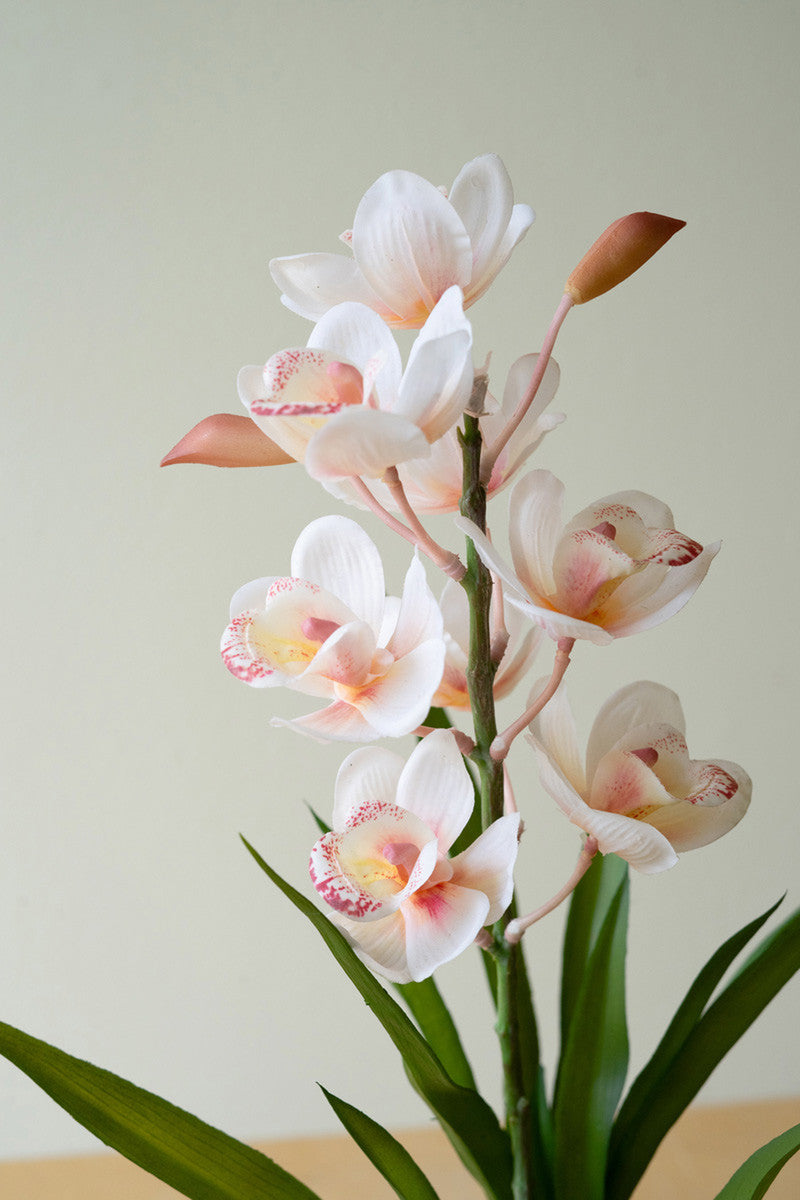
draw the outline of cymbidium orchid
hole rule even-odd
[[[512,893],[512,873],[517,854],[519,817],[512,813],[492,823],[467,849],[451,859],[447,853],[469,818],[474,802],[473,785],[451,731],[436,730],[421,741],[406,761],[386,749],[371,747],[355,751],[343,762],[336,781],[332,831],[320,838],[311,851],[310,872],[315,888],[334,912],[336,920],[367,965],[392,982],[420,981],[464,950],[485,926],[494,923],[509,905]]]
[[[353,228],[341,237],[352,249],[352,257],[328,253],[314,253],[273,259],[269,267],[286,306],[305,317],[316,321],[332,307],[345,301],[357,301],[375,310],[390,326],[419,328],[450,285],[460,286],[467,307],[487,289],[535,218],[528,205],[514,203],[511,181],[499,156],[486,153],[463,166],[448,193],[410,171],[394,170],[382,175],[368,190],[357,207]]]
[[[433,698],[432,705],[449,708],[469,709],[470,703],[467,676],[469,649],[469,606],[464,588],[448,579],[440,596],[440,605],[443,617],[446,648],[444,671],[441,682]],[[519,611],[513,608],[504,610],[503,621],[509,638],[494,678],[493,689],[495,699],[500,699],[511,691],[530,668],[542,641],[546,636],[541,628],[527,621]],[[498,589],[494,590],[492,604],[492,618],[496,619]]]
[[[273,724],[286,725],[324,740],[370,741],[382,736],[400,736],[414,730],[423,720],[442,675],[445,650],[441,612],[427,584],[422,565],[415,557],[408,571],[401,600],[386,597],[382,564],[376,546],[356,523],[342,516],[327,516],[310,523],[301,534],[293,549],[289,576],[260,578],[238,590],[231,603],[231,621],[222,638],[221,653],[226,666],[236,677],[255,687],[283,686],[332,701],[326,708],[294,720],[273,719]]]
[[[470,521],[456,517],[456,524],[473,539],[483,561],[504,581],[506,599],[544,627],[554,640],[583,638],[600,644],[655,626],[680,610],[698,588],[720,544],[703,545],[675,530],[672,511],[656,498],[638,491],[619,492],[603,498],[585,509],[565,525],[562,514],[564,485],[547,470],[529,472],[515,487],[511,497],[509,532],[513,569],[508,565],[483,533]]]
[[[461,289],[452,286],[440,297],[412,346],[404,372],[394,336],[380,317],[363,304],[347,301],[330,310],[316,325],[305,348],[292,348],[273,355],[264,367],[244,367],[239,376],[239,394],[259,428],[318,479],[328,481],[354,476],[378,477],[391,465],[429,454],[429,444],[442,437],[461,416],[472,391],[471,327],[463,314]]]
[[[563,685],[531,725],[530,739],[537,754],[541,783],[571,821],[595,839],[601,853],[615,853],[643,873],[656,873],[675,865],[678,853],[708,845],[733,828],[743,816],[750,802],[751,781],[740,765],[724,760],[691,760],[687,752],[684,715],[677,694],[659,684],[641,681],[620,689],[602,706],[589,737],[585,767],[581,762],[574,719]]]

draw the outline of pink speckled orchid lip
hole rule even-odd
[[[402,598],[386,598],[382,564],[376,546],[354,521],[331,515],[310,523],[298,538],[291,557],[291,575],[258,579],[239,589],[232,600],[229,624],[220,643],[223,660],[233,675],[255,688],[284,687],[329,701],[327,707],[306,716],[287,720],[273,717],[273,723],[287,725],[323,740],[369,741],[381,736],[400,736],[415,729],[424,719],[442,675],[444,656],[441,613],[429,588],[420,562],[414,558],[407,573]]]
[[[377,746],[356,750],[344,761],[337,777],[332,831],[318,840],[311,853],[310,872],[315,887],[332,910],[336,921],[368,965],[389,979],[400,982],[421,979],[466,948],[484,925],[495,921],[510,903],[520,821],[516,813],[494,823],[466,850],[451,860],[446,854],[468,820],[474,801],[473,788],[452,731],[436,730],[418,745],[405,763],[397,754]]]
[[[467,306],[485,292],[535,218],[528,205],[514,204],[512,184],[500,157],[487,153],[466,164],[457,176],[448,195],[422,177],[403,169],[386,172],[368,190],[357,207],[353,228],[341,237],[354,255],[316,253],[277,258],[270,263],[270,271],[282,294],[282,303],[299,314],[316,321],[337,304],[352,300],[371,308],[390,326],[418,329],[446,290],[455,284],[463,290]]]
[[[751,781],[739,765],[723,760],[690,760],[688,752],[680,703],[674,692],[653,682],[641,681],[618,690],[601,709],[590,735],[585,771],[580,759],[575,723],[563,686],[531,725],[530,741],[536,752],[542,784],[572,823],[596,839],[601,853],[616,853],[644,873],[656,873],[675,865],[679,853],[709,844],[734,827],[743,816],[750,802]]]

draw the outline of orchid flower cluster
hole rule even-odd
[[[376,746],[356,750],[343,762],[336,784],[331,826],[311,850],[311,881],[368,966],[395,982],[421,981],[473,942],[521,936],[525,917],[505,929],[521,823],[502,763],[514,738],[525,730],[546,791],[584,835],[583,870],[595,852],[616,853],[642,872],[663,871],[680,852],[712,842],[739,822],[750,800],[750,780],[735,763],[690,760],[680,704],[670,691],[644,681],[616,693],[599,715],[584,772],[562,677],[577,638],[600,644],[653,627],[680,609],[697,589],[718,549],[678,532],[669,507],[643,492],[623,491],[601,498],[565,523],[562,483],[545,469],[521,473],[532,453],[564,416],[547,411],[560,381],[551,346],[568,309],[608,289],[650,257],[683,223],[639,213],[612,227],[572,275],[541,354],[525,353],[511,366],[499,403],[472,359],[473,332],[464,310],[485,292],[534,221],[530,207],[514,203],[511,181],[499,157],[485,154],[464,166],[447,193],[410,171],[388,171],[366,192],[343,239],[351,254],[312,253],[274,259],[270,268],[286,307],[315,323],[305,344],[276,351],[263,366],[244,366],[237,385],[249,417],[203,421],[164,461],[298,462],[338,500],[373,512],[416,548],[400,597],[387,596],[379,550],[356,522],[340,514],[320,518],[299,534],[287,573],[263,577],[235,592],[221,654],[232,675],[256,688],[285,686],[324,702],[304,717],[272,722],[321,739],[364,743],[416,733],[423,739],[407,760]],[[510,565],[487,536],[483,511],[463,503],[463,446],[470,435],[478,448],[473,485],[490,498],[517,476],[510,507]],[[493,729],[493,702],[523,680],[549,639],[556,652],[553,676],[540,682],[518,720],[503,734]],[[447,855],[476,804],[469,762],[488,756],[490,783],[480,835],[452,858]],[[456,524],[477,552],[471,573],[456,553],[433,542],[419,514],[457,512]],[[473,708],[492,735],[428,729],[428,711]],[[470,642],[482,621],[489,629],[486,662],[470,662]],[[404,368],[392,328],[419,329]],[[425,556],[446,575],[437,601],[419,557]],[[474,583],[489,572],[489,603],[477,613]],[[481,666],[492,687],[475,682]]]
[[[639,680],[621,688],[599,709],[583,756],[564,684],[575,643],[606,644],[647,630],[677,613],[693,597],[719,548],[679,531],[668,505],[642,491],[613,491],[565,517],[563,483],[529,459],[564,417],[549,410],[560,381],[552,349],[567,314],[625,280],[665,244],[684,222],[642,211],[614,221],[573,269],[538,353],[525,349],[499,389],[473,360],[472,325],[464,312],[487,290],[533,223],[531,208],[516,203],[501,159],[489,153],[465,165],[448,192],[403,169],[384,174],[362,197],[341,253],[317,252],[275,259],[270,266],[285,305],[314,326],[308,336],[238,375],[245,411],[201,420],[163,460],[233,467],[299,464],[341,504],[373,514],[411,547],[401,595],[388,595],[380,552],[358,522],[338,510],[301,530],[289,560],[235,591],[221,645],[222,661],[235,678],[255,689],[286,687],[310,698],[305,715],[272,719],[297,735],[350,744],[326,807],[314,799],[319,836],[309,851],[314,902],[277,874],[248,842],[255,862],[319,934],[400,1053],[409,1078],[489,1200],[629,1200],[660,1142],[711,1072],[800,965],[800,911],[786,918],[723,983],[727,973],[778,903],[728,938],[695,977],[659,1045],[627,1091],[626,944],[630,868],[647,875],[671,868],[681,854],[717,840],[742,820],[752,787],[743,768],[724,759],[692,759],[679,698],[661,683]],[[0,1053],[15,1063],[88,1129],[191,1200],[321,1200],[311,1188],[267,1157],[143,1089],[0,1021]],[[438,968],[473,946],[487,977],[502,1065],[504,1121],[479,1091],[459,1032],[433,976]],[[521,913],[513,874],[524,826],[535,830],[536,802],[526,791],[534,762],[545,795],[578,831],[578,856],[558,893]],[[561,1044],[553,1086],[547,1086],[524,947],[525,931],[567,899],[560,1000]],[[371,1117],[323,1088],[338,1118],[402,1200],[439,1200],[430,1181],[400,1142]],[[715,1200],[758,1200],[800,1143],[800,1125],[751,1155]],[[487,504],[512,481],[507,556],[488,533]],[[495,700],[521,692],[516,720],[498,730]],[[422,518],[452,513],[448,546],[433,538]],[[526,793],[512,786],[509,751],[518,737]],[[393,330],[418,330],[404,364]],[[411,735],[419,740],[405,755],[377,743]]]

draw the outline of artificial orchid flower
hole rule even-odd
[[[722,760],[690,760],[686,744],[684,717],[677,694],[656,683],[641,681],[618,690],[600,710],[589,737],[585,768],[581,762],[574,719],[563,686],[531,724],[530,739],[536,751],[542,784],[571,821],[596,840],[601,853],[615,853],[643,873],[656,873],[675,865],[679,853],[709,844],[734,827],[744,815],[751,797],[751,780],[738,764]]]
[[[390,465],[429,454],[429,444],[440,438],[460,418],[472,391],[471,326],[464,316],[460,289],[452,286],[441,296],[414,342],[404,373],[398,348],[392,333],[376,313],[358,302],[343,303],[330,310],[316,325],[305,348],[286,349],[273,356],[264,367],[244,367],[239,376],[239,394],[257,425],[292,457],[304,462],[311,476],[325,481],[354,476],[379,477]]]
[[[371,186],[358,205],[352,230],[342,235],[342,240],[352,248],[353,257],[328,253],[314,253],[273,259],[269,268],[282,293],[281,300],[291,310],[316,321],[335,305],[347,301],[358,301],[375,310],[389,326],[420,328],[450,285],[459,285],[469,306],[487,289],[531,224],[535,215],[527,205],[514,205],[512,183],[498,155],[485,154],[464,165],[448,194],[414,173],[397,169],[384,174]]]
[[[448,858],[449,849],[466,824],[474,803],[473,785],[451,731],[437,729],[421,741],[405,763],[399,755],[375,746],[354,751],[343,763],[336,780],[332,830],[317,841],[311,852],[310,873],[314,886],[334,912],[334,918],[369,967],[393,982],[420,981],[465,950],[484,926],[494,923],[510,904],[513,887],[512,873],[517,854],[519,814],[502,816],[455,858]]]
[[[303,530],[292,551],[290,576],[261,578],[240,589],[231,600],[231,621],[222,638],[221,653],[226,666],[238,678],[255,687],[283,686],[332,701],[323,709],[295,720],[272,719],[273,724],[289,726],[323,740],[369,741],[382,736],[401,736],[414,730],[423,720],[442,675],[445,651],[440,610],[428,586],[421,563],[415,557],[407,574],[401,600],[386,596],[381,558],[373,542],[356,523],[342,516],[327,516],[312,522]]]
[[[675,529],[671,509],[653,497],[638,491],[617,492],[594,503],[564,526],[562,512],[564,485],[547,470],[529,472],[515,487],[511,497],[509,531],[513,569],[502,559],[486,536],[473,523],[458,517],[455,524],[473,540],[482,559],[504,582],[506,599],[538,623],[554,638],[584,638],[599,644],[655,626],[681,609],[697,589],[719,547],[719,542],[705,547]]]
[[[446,650],[443,676],[432,702],[433,706],[470,709],[470,702],[467,681],[467,671],[469,647],[469,606],[465,590],[452,580],[447,580],[440,598],[440,607],[443,615]],[[493,691],[496,700],[508,694],[529,669],[545,635],[539,626],[526,621],[519,611],[512,608],[504,611],[504,622],[509,638],[508,643],[494,678]],[[494,588],[492,599],[492,618],[494,614],[498,589]]]

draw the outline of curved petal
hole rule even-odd
[[[341,741],[368,742],[373,741],[380,735],[351,704],[337,700],[326,707],[302,717],[289,719],[274,716],[270,720],[270,725],[277,727],[287,727],[307,735],[320,742]]]
[[[367,819],[375,809],[396,804],[397,785],[405,763],[399,755],[380,747],[367,747],[356,750],[346,758],[339,769],[336,780],[332,825],[333,829],[339,831],[349,824]]]
[[[470,324],[463,314],[463,297],[460,289],[454,286],[448,289],[437,303],[414,342],[400,388],[396,411],[421,426],[429,442],[436,441],[458,420],[470,398],[473,382],[473,370],[471,358],[472,333]]]
[[[415,424],[396,414],[362,407],[339,412],[315,434],[306,451],[305,466],[311,476],[321,481],[343,479],[351,476],[380,477],[388,467],[428,453],[428,444],[424,435]]]
[[[611,751],[600,760],[593,778],[588,801],[591,808],[647,821],[651,814],[662,807],[674,804],[674,798],[658,776],[637,752],[619,749]],[[640,749],[645,755],[652,750],[648,742]]]
[[[388,651],[396,658],[405,656],[418,645],[431,639],[438,640],[443,639],[443,623],[441,611],[428,584],[424,568],[416,553],[406,574],[402,596],[396,622],[387,646]]]
[[[376,646],[375,633],[365,622],[357,621],[339,627],[328,636],[306,668],[303,677],[305,683],[313,677],[353,686],[360,686],[368,678]]]
[[[616,691],[603,705],[597,715],[588,740],[586,759],[586,777],[590,785],[601,758],[610,751],[635,727],[653,724],[667,724],[685,735],[685,720],[679,698],[675,692],[657,683],[649,681],[638,681]]]
[[[722,760],[709,760],[692,763],[698,777],[696,790],[687,798],[667,807],[662,808],[648,815],[647,821],[669,840],[676,852],[682,852],[704,846],[716,840],[734,827],[743,817],[750,803],[752,784],[746,772],[737,764]]]
[[[456,429],[451,429],[429,447],[429,453],[426,457],[413,459],[403,464],[400,473],[408,499],[416,512],[454,512],[458,510],[461,495],[463,468],[462,452],[458,443]],[[394,506],[390,498],[389,505]]]
[[[553,601],[558,610],[581,619],[595,615],[603,600],[627,577],[639,569],[633,559],[621,550],[611,538],[591,529],[580,529],[565,535],[559,540],[553,562],[553,572],[556,584],[556,593]]]
[[[385,600],[385,588],[383,568],[379,552],[367,534],[354,520],[338,515],[329,515],[313,521],[301,532],[292,551],[291,572],[293,576],[310,581],[339,598],[351,612],[370,626],[377,636],[380,630]]]
[[[577,728],[565,686],[561,683],[553,696],[530,725],[531,732],[557,764],[567,780],[581,797],[586,793],[586,777],[578,743]],[[540,693],[548,681],[545,676],[535,684],[531,691],[531,699]]]
[[[229,616],[231,620],[247,609],[263,610],[269,590],[279,577],[268,576],[252,581],[238,589],[231,600]]]
[[[501,413],[497,416],[507,422],[516,410],[528,390],[539,356],[537,352],[519,357],[509,369],[504,389]],[[533,424],[554,398],[560,382],[560,369],[556,360],[551,357],[548,362],[534,400],[528,409],[520,427],[513,436],[517,437],[524,428]]]
[[[258,610],[246,610],[237,614],[224,631],[221,641],[220,652],[226,667],[235,677],[255,687],[277,686],[284,683],[286,677],[281,673],[277,672],[274,666],[253,648],[250,636],[252,627],[259,615]]]
[[[280,465],[296,460],[258,428],[252,419],[238,414],[222,413],[207,417],[192,428],[161,460],[161,466],[183,463],[196,463],[227,468]]]
[[[448,198],[464,224],[472,245],[472,274],[470,285],[478,288],[488,270],[493,264],[510,222],[513,206],[513,189],[509,175],[501,159],[495,154],[485,154],[474,159],[463,167],[455,179]]]
[[[385,322],[375,311],[361,303],[344,303],[331,308],[314,327],[308,341],[308,347],[321,349],[335,357],[354,364],[364,373],[370,363],[377,362],[375,390],[381,401],[381,407],[390,407],[398,392],[402,371],[400,353],[395,340]]]
[[[358,924],[336,914],[333,919],[342,930],[350,943],[368,967],[391,982],[400,983],[410,982],[412,978],[407,962],[405,920],[401,910],[378,921]]]
[[[654,591],[633,600],[631,585],[635,583],[635,578],[624,581],[596,615],[606,629],[615,637],[627,636],[658,625],[679,611],[688,601],[700,585],[722,544],[718,542],[706,546],[700,555],[687,564],[662,569],[666,572]],[[641,575],[650,570],[659,570],[658,566],[645,568]]]
[[[475,523],[464,517],[456,516],[453,524],[463,533],[472,540],[479,555],[484,563],[505,585],[505,598],[510,602],[519,601],[521,606],[532,607],[531,597],[524,583],[499,553],[489,539]]]
[[[556,589],[553,566],[557,546],[561,536],[563,523],[562,513],[564,486],[550,471],[535,470],[523,477],[515,486],[511,494],[509,517],[509,537],[513,562],[517,573],[533,599],[539,601],[554,594]]]
[[[431,640],[423,643],[392,665],[386,672],[365,686],[357,689],[350,689],[342,685],[334,685],[337,697],[355,706],[378,736],[398,737],[412,732],[424,720],[442,673],[444,654],[444,642]]]
[[[400,776],[396,796],[396,803],[421,819],[437,835],[439,854],[445,855],[466,824],[475,803],[473,784],[455,740],[453,732],[449,730],[435,730],[421,741],[410,756]]]
[[[415,892],[403,905],[402,910],[405,923],[407,961],[410,980],[420,981],[428,977],[441,965],[453,959],[470,945],[486,921],[489,908],[488,898],[480,892],[450,883],[444,883]]]
[[[252,409],[267,404],[267,390],[264,380],[264,367],[246,366],[241,369],[237,378],[237,388],[240,398],[251,415],[251,419],[260,430],[289,456],[298,462],[302,462],[308,441],[313,433],[323,422],[325,418],[308,416],[280,417],[272,414],[262,417],[253,416]]]
[[[453,872],[452,883],[471,888],[483,893],[489,901],[490,907],[483,924],[492,924],[503,914],[511,901],[513,890],[513,871],[518,851],[520,818],[518,813],[505,815],[494,822],[466,849],[452,860]]]
[[[441,611],[444,631],[464,652],[468,651],[469,645],[469,604],[463,587],[452,579],[447,578],[439,599],[439,607]]]
[[[396,170],[382,175],[363,197],[358,207],[353,226],[353,252],[361,273],[374,292],[409,325],[421,325],[442,294],[453,284],[467,286],[472,272],[472,255],[469,237],[460,218],[452,206],[431,183],[408,171]]]
[[[598,500],[577,514],[567,528],[591,528],[606,519],[614,520],[608,514],[611,509],[631,510],[641,521],[644,526],[669,529],[674,526],[674,517],[670,508],[661,501],[647,493],[636,490],[627,490],[611,494]]]
[[[353,259],[344,255],[325,253],[307,253],[299,255],[274,258],[268,266],[273,279],[282,292],[281,301],[291,310],[312,320],[318,320],[332,307],[345,301],[353,301],[368,305],[389,321],[394,315],[373,292]]]

